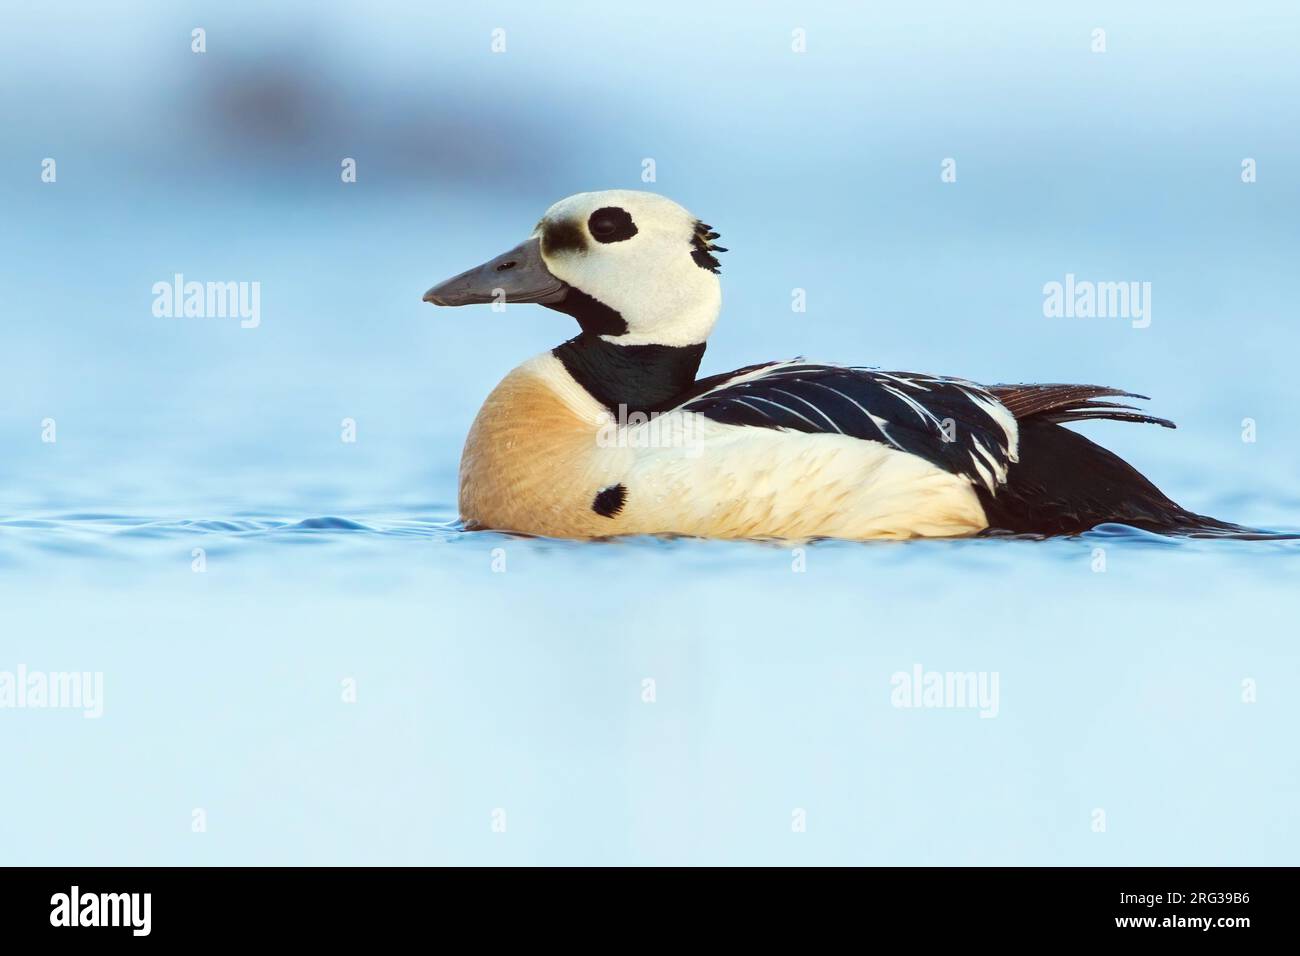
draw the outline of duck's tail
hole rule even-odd
[[[1115,397],[1136,398],[1144,397],[1100,386],[1059,385],[999,385],[988,389],[1019,419],[1019,463],[1011,468],[1006,483],[993,493],[978,489],[991,530],[1022,534],[1055,535],[1079,534],[1103,523],[1119,523],[1164,534],[1223,537],[1266,536],[1270,534],[1188,511],[1162,493],[1157,487],[1121,458],[1060,423],[1099,419],[1152,423],[1173,429],[1174,423],[1108,400]]]

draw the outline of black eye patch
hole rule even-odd
[[[595,239],[602,243],[610,243],[628,240],[636,235],[638,230],[629,213],[624,209],[617,207],[602,207],[591,214],[588,221],[588,230]]]
[[[541,242],[544,253],[552,256],[567,252],[584,252],[587,247],[587,241],[579,224],[570,221],[551,222],[544,226],[541,238]]]

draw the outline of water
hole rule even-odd
[[[1281,12],[1227,23],[1182,7],[1178,21],[1116,3],[1091,12],[1112,38],[1105,58],[1086,53],[1087,22],[1029,5],[1002,13],[809,10],[809,54],[792,61],[787,13],[692,9],[689,31],[593,7],[573,23],[514,4],[501,8],[512,52],[491,60],[482,22],[396,3],[364,18],[339,6],[203,11],[211,52],[188,53],[192,14],[160,4],[127,21],[19,16],[0,37],[4,117],[0,286],[7,302],[0,366],[0,671],[103,673],[102,717],[67,709],[0,709],[0,863],[1293,863],[1300,848],[1296,627],[1300,542],[1170,539],[1109,525],[1076,539],[781,544],[648,538],[582,544],[460,530],[454,507],[459,446],[481,398],[512,366],[572,334],[568,319],[539,309],[436,311],[418,300],[428,285],[519,242],[549,202],[580,189],[639,186],[643,156],[658,160],[658,190],[681,200],[722,232],[725,311],[701,373],[789,355],[1004,381],[1086,381],[1136,389],[1180,429],[1101,423],[1079,429],[1126,457],[1187,508],[1259,528],[1300,529],[1300,432],[1293,406],[1297,192],[1296,23]],[[1044,319],[1041,288],[1066,276],[1153,282],[1153,324]],[[261,282],[262,324],[153,316],[151,286],[180,272],[193,279]],[[996,717],[972,708],[896,707],[894,678],[916,668],[997,676]],[[597,91],[573,73],[574,52],[603,79]],[[339,157],[358,157],[358,183],[338,183]],[[39,182],[39,158],[59,158],[58,185]],[[1260,182],[1240,183],[1239,160],[1259,157]],[[938,184],[944,156],[958,158],[958,183]],[[791,312],[791,289],[807,290],[808,312]]]
[[[104,717],[35,710],[6,712],[6,860],[53,863],[476,863],[491,862],[1282,863],[1293,857],[1296,790],[1294,613],[1300,542],[1175,541],[1111,525],[1076,540],[809,544],[801,555],[777,544],[646,539],[580,544],[458,530],[446,505],[400,512],[184,519],[74,512],[0,521],[7,667],[104,672]],[[895,709],[891,676],[919,664],[928,669],[998,673],[998,711]],[[1258,681],[1258,702],[1242,704],[1244,679]],[[1106,810],[1107,833],[1090,831],[1094,809]],[[207,833],[191,833],[193,809],[206,812]],[[807,833],[790,832],[794,810],[806,810]],[[490,830],[495,809],[506,810],[507,833]],[[342,702],[343,680],[356,681],[356,703]],[[194,548],[204,550],[206,570],[195,572]]]

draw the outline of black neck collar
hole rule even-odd
[[[617,415],[623,405],[628,414],[635,412],[651,413],[667,410],[676,404],[673,400],[689,390],[693,383],[706,347],[704,343],[679,347],[659,345],[616,345],[586,331],[552,350],[572,376],[598,401]]]

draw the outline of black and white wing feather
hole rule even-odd
[[[1008,466],[1017,460],[1018,432],[1015,417],[986,389],[969,381],[911,373],[795,362],[746,369],[699,383],[707,387],[679,407],[727,424],[841,435],[884,444],[918,457],[994,492],[1006,479]]]

